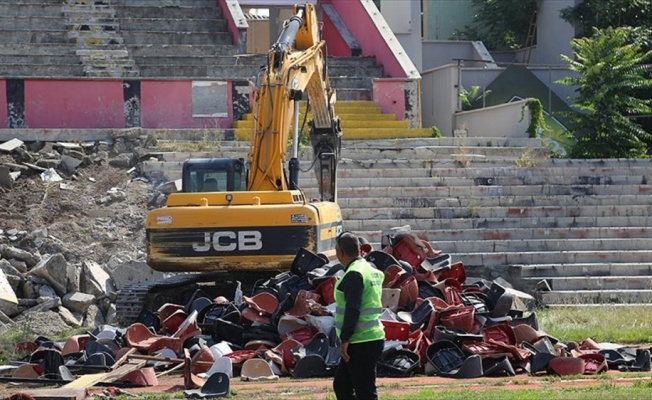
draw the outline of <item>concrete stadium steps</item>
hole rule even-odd
[[[124,44],[124,38],[120,31],[120,26],[115,9],[109,2],[100,2],[70,1],[64,8],[63,14],[66,16],[69,32],[68,36],[76,40],[77,46],[76,54],[80,57],[83,67],[83,76],[92,77],[139,77],[139,71],[134,61],[130,56]],[[107,44],[114,47],[110,49],[106,49]],[[65,76],[63,73],[58,76]]]
[[[62,5],[61,1],[47,0],[42,0],[37,2],[18,2],[12,1],[0,2],[0,15],[7,17],[61,17],[62,9]]]
[[[418,138],[367,140],[343,140],[342,159],[338,167],[338,196],[344,219],[344,228],[364,236],[378,249],[384,233],[393,227],[410,225],[414,232],[457,260],[464,262],[470,274],[488,277],[504,276],[523,290],[532,291],[543,278],[550,284],[551,292],[539,292],[538,297],[547,304],[589,303],[652,303],[648,293],[652,272],[652,203],[650,199],[652,164],[651,160],[571,160],[546,158],[539,141],[530,139],[446,138]],[[143,169],[178,179],[183,158],[190,153],[157,154],[161,161],[145,161],[139,166]],[[229,157],[246,155],[248,142],[222,142],[214,154]],[[340,115],[380,114],[373,104],[343,105],[337,109]],[[318,191],[314,173],[300,174],[299,181],[308,198],[318,198]],[[311,148],[301,149],[301,166],[305,169],[312,160]],[[530,158],[536,162],[534,167],[518,168],[520,161]],[[459,154],[474,160],[462,164]],[[192,153],[201,157],[211,154]],[[349,119],[353,124],[362,119]]]
[[[652,237],[652,227],[615,228],[611,227],[580,227],[546,228],[536,227],[532,228],[498,228],[490,230],[484,230],[471,228],[449,229],[412,229],[416,235],[431,242],[438,243],[442,241],[466,241],[501,240],[546,239],[558,239],[562,240],[575,239],[592,239],[596,240],[603,239],[646,238]],[[383,234],[381,230],[367,230],[361,231],[353,231],[363,234],[371,242],[380,243]],[[343,214],[347,209],[343,207]]]
[[[652,301],[652,290],[641,290],[625,289],[621,290],[614,289],[610,290],[580,290],[543,292],[542,299],[545,304],[558,305],[587,304],[636,304],[647,303],[648,307]]]
[[[0,42],[10,44],[27,44],[31,43],[48,44],[62,44],[75,42],[73,41],[75,40],[68,37],[68,31],[64,29],[60,30],[51,29],[47,30],[33,31],[25,29],[26,30],[0,29]]]
[[[65,24],[60,15],[56,16],[36,16],[26,15],[14,16],[0,15],[0,26],[5,30],[13,30],[17,31],[32,30],[65,30]]]
[[[26,1],[0,3],[0,67],[5,77],[119,77],[225,79],[254,79],[265,59],[265,54],[239,54],[238,48],[232,44],[232,38],[221,10],[214,0],[115,0],[102,2],[46,0],[30,0]],[[332,87],[337,87],[339,100],[371,100],[372,79],[383,76],[382,67],[377,65],[374,57],[328,57]],[[389,136],[392,132],[368,129],[358,132],[358,137]],[[52,45],[76,44],[73,50]],[[419,136],[429,135],[425,129]],[[51,45],[39,48],[34,44]],[[73,53],[78,58],[66,58]]]
[[[227,32],[227,23],[224,19],[217,20],[213,18],[207,18],[203,16],[200,18],[188,18],[182,19],[150,17],[145,18],[123,17],[119,19],[119,26],[121,30],[128,31],[133,30],[156,31],[190,31],[213,32]]]
[[[543,218],[475,218],[471,217],[463,218],[433,218],[429,219],[423,218],[403,217],[401,208],[385,212],[386,217],[382,218],[354,220],[350,219],[346,222],[348,229],[356,231],[375,230],[381,230],[391,226],[399,226],[408,225],[417,230],[433,230],[437,229],[446,230],[478,229],[483,230],[506,229],[521,229],[525,230],[537,228],[582,228],[599,227],[603,228],[616,227],[647,227],[652,223],[652,217],[618,217],[604,218],[600,217],[566,218],[557,218],[553,217]],[[318,196],[317,190],[311,193],[306,191],[307,198],[314,198]],[[337,192],[340,198],[346,197],[346,193]]]
[[[164,45],[200,45],[210,43],[226,45],[231,43],[232,37],[230,33],[226,32],[209,32],[187,31],[129,31],[121,30],[126,45],[141,44]]]
[[[550,264],[535,264],[518,266],[521,277],[532,286],[544,280],[552,291],[541,293],[542,300],[548,304],[559,305],[579,303],[595,304],[606,303],[624,304],[633,303],[652,303],[652,262],[636,263],[597,263],[585,264],[581,263],[556,265]]]

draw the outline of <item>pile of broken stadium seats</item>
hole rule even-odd
[[[135,323],[126,328],[104,326],[89,334],[74,336],[64,343],[56,343],[40,337],[35,343],[20,343],[20,350],[29,354],[24,360],[29,377],[42,375],[70,381],[70,374],[83,374],[110,367],[129,350],[152,357],[145,366],[155,371],[164,370],[183,360],[184,381],[188,396],[199,396],[206,391],[226,395],[229,391],[229,381],[235,377],[245,380],[275,380],[282,376],[304,378],[333,376],[340,359],[340,343],[334,328],[334,288],[338,278],[344,274],[343,266],[320,255],[301,248],[289,270],[256,284],[250,296],[243,296],[240,302],[221,296],[212,299],[199,289],[185,305],[165,304],[155,311],[143,310]],[[599,345],[589,338],[579,343],[562,341],[540,330],[535,310],[526,308],[518,299],[523,293],[494,282],[467,278],[463,264],[410,233],[402,233],[385,238],[381,250],[375,250],[364,240],[361,246],[362,256],[384,273],[381,322],[385,331],[385,350],[377,366],[378,376],[404,377],[419,374],[456,378],[474,378],[484,376],[512,376],[519,373],[567,375],[603,373],[609,369],[628,371],[650,371],[650,349]],[[146,371],[147,377],[129,378],[142,384],[152,384],[152,372]]]

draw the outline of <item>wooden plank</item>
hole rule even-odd
[[[151,361],[162,362],[175,363],[184,363],[184,359],[176,358],[170,358],[166,357],[154,356],[136,354],[129,356],[129,359],[133,359]],[[203,361],[193,361],[193,365],[210,366],[214,364],[213,362]]]
[[[85,389],[94,385],[100,382],[102,382],[109,373],[100,373],[96,374],[89,374],[83,375],[71,382],[61,387],[64,389]]]
[[[128,363],[119,367],[115,370],[107,374],[101,382],[107,383],[111,383],[116,381],[132,372],[140,369],[147,364],[147,360],[135,360]]]
[[[29,394],[33,399],[38,400],[84,400],[87,396],[86,390],[82,388],[74,389],[69,389],[59,388],[57,389],[41,389],[37,390],[31,389],[29,390]]]
[[[126,361],[127,361],[128,357],[134,354],[137,350],[136,348],[130,348],[122,357],[115,361],[111,368],[113,370],[114,370],[121,365]]]

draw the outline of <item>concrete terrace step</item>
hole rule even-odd
[[[73,43],[57,43],[53,44],[49,43],[0,43],[0,55],[25,56],[30,56],[34,55],[34,57],[43,56],[61,56],[75,53],[76,45]]]
[[[65,21],[59,16],[12,16],[0,15],[0,28],[7,30],[58,30],[65,29],[66,25]]]
[[[553,196],[562,195],[585,196],[618,195],[649,195],[652,191],[652,185],[616,185],[604,186],[582,185],[515,185],[513,186],[449,186],[402,187],[400,191],[402,196],[453,198],[459,197],[496,196]],[[383,197],[389,194],[387,187],[365,187],[347,188],[340,188],[340,193],[345,197]]]
[[[631,264],[634,263],[652,263],[652,250],[629,250],[625,251],[603,250],[590,250],[586,251],[543,251],[521,252],[477,253],[451,253],[453,258],[463,262],[465,266],[482,267],[500,267],[525,264],[525,265],[542,264],[568,264],[623,263]]]
[[[405,129],[409,128],[409,122],[404,120],[389,120],[388,118],[378,119],[373,118],[373,116],[368,116],[368,119],[364,120],[358,120],[342,119],[341,124],[342,130],[345,131],[352,128],[388,128]],[[245,128],[253,129],[254,121],[252,120],[246,120],[242,121],[234,121],[234,126],[236,129]],[[300,128],[302,124],[302,120],[300,117]]]
[[[532,263],[527,265],[514,265],[513,268],[517,270],[522,278],[527,279],[539,280],[547,278],[572,277],[621,276],[625,275],[632,276],[652,275],[652,262],[646,262],[622,263],[609,262],[593,263],[551,264]]]
[[[211,32],[179,31],[171,32],[163,31],[121,31],[122,35],[126,44],[129,45],[138,44],[142,45],[147,44],[164,45],[200,45],[209,43],[227,45],[231,44],[232,37],[230,33],[226,32]]]
[[[620,304],[635,303],[652,303],[652,290],[634,290],[627,289],[623,290],[607,290],[555,291],[542,293],[542,301],[546,304],[576,304],[580,303],[601,304],[609,304],[616,303]]]
[[[126,43],[131,55],[135,58],[142,57],[186,57],[191,58],[209,56],[232,56],[237,53],[237,50],[230,42],[222,44],[197,44],[190,46],[178,44],[134,44]]]
[[[217,19],[221,18],[221,10],[214,1],[210,7],[206,3],[195,6],[191,2],[183,6],[167,6],[153,5],[160,2],[155,2],[145,6],[134,6],[128,3],[120,4],[112,3],[117,17],[140,18],[153,18],[151,17],[170,19],[204,19],[208,17]]]
[[[216,1],[210,0],[163,0],[165,1],[157,0],[111,0],[111,4],[116,5],[126,5],[132,7],[150,7],[154,4],[158,3],[165,7],[185,7],[194,6],[209,7],[214,5]],[[33,1],[38,1],[36,0],[30,0]]]
[[[458,254],[461,253],[490,253],[513,252],[552,252],[557,251],[561,252],[570,251],[645,251],[652,248],[652,238],[646,238],[608,239],[604,238],[594,239],[541,239],[526,238],[510,240],[511,239],[487,240],[470,240],[466,241],[462,240],[440,240],[436,243],[438,247],[446,252]]]
[[[523,239],[604,239],[645,238],[652,237],[652,227],[590,227],[580,228],[570,227],[568,228],[527,228],[503,229],[499,228],[491,230],[479,229],[465,229],[421,230],[411,229],[417,236],[436,244],[440,241],[450,241],[454,240],[467,241],[496,240]],[[359,232],[371,242],[381,242],[383,230],[366,230]],[[343,209],[344,214],[347,209]]]
[[[20,30],[14,30],[0,29],[0,43],[11,44],[45,43],[58,44],[70,43],[74,40],[68,37],[68,31],[64,29],[60,30],[44,30],[40,31]]]
[[[381,218],[386,219],[386,215],[395,215],[398,210],[403,217],[422,218],[426,219],[433,218],[465,218],[472,214],[474,218],[499,218],[522,217],[542,218],[553,217],[612,217],[616,216],[641,217],[652,215],[652,205],[636,205],[622,206],[618,205],[600,206],[586,206],[579,204],[571,207],[533,207],[521,208],[499,207],[485,207],[481,206],[471,207],[405,208],[382,208],[369,206],[365,208],[345,208],[344,214],[346,219],[366,219]],[[301,186],[305,191],[306,185],[300,182]]]
[[[122,31],[186,31],[209,32],[227,32],[227,25],[226,21],[222,19],[206,18],[186,18],[182,19],[170,18],[140,18],[122,17],[117,20]]]
[[[229,66],[219,65],[189,66],[181,64],[176,64],[155,65],[148,63],[143,63],[139,62],[139,66],[143,77],[173,77],[184,76],[184,78],[198,77],[203,78],[207,77],[224,79],[231,78],[255,78],[259,67],[246,65],[233,65]]]
[[[591,290],[652,290],[652,276],[603,276],[599,277],[591,276],[583,277],[548,277],[536,278],[537,282],[541,280],[546,280],[553,291],[565,291],[576,290],[574,291]]]
[[[20,63],[16,64],[4,64],[0,64],[0,74],[6,76],[15,78],[20,77],[48,77],[57,76],[80,77],[85,76],[84,71],[84,67],[81,63],[75,64],[38,64],[37,66]]]
[[[453,230],[484,229],[488,230],[501,229],[524,229],[547,228],[586,228],[597,227],[601,228],[618,227],[648,227],[652,221],[652,217],[581,217],[577,218],[573,217],[557,218],[553,217],[541,218],[522,218],[518,217],[508,218],[457,218],[453,219],[441,218],[424,219],[403,217],[400,209],[392,211],[391,217],[363,220],[347,220],[348,229],[357,231],[372,230],[381,230],[396,226],[410,225],[413,230]],[[305,193],[308,198],[318,198],[318,191]],[[343,193],[339,193],[340,198],[344,197]]]
[[[24,4],[7,1],[8,2],[0,2],[0,15],[7,17],[37,17],[41,16],[48,17],[57,17],[62,15],[62,4],[59,2],[45,1],[37,3],[26,3]]]
[[[22,54],[4,54],[0,53],[0,64],[13,64],[21,66],[31,66],[39,64],[51,64],[55,65],[60,64],[80,64],[80,58],[74,54],[66,53],[59,55],[44,55]]]
[[[512,214],[517,217],[523,214],[522,208],[539,207],[603,206],[622,207],[631,206],[649,206],[649,195],[615,195],[593,196],[560,195],[554,196],[515,196],[467,197],[448,197],[412,196],[403,196],[399,193],[388,191],[391,196],[355,198],[341,198],[340,203],[343,207],[352,208],[365,208],[369,207],[386,208],[398,207],[403,208],[434,208],[463,207],[470,210],[479,207],[506,207],[513,210]],[[307,177],[300,175],[300,182]]]

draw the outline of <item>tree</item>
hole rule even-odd
[[[473,16],[473,24],[460,31],[456,31],[453,40],[475,40],[482,41],[489,50],[511,50],[518,49],[524,46],[532,17],[536,7],[536,0],[470,0],[476,12]]]
[[[593,28],[603,29],[609,27],[615,28],[628,26],[633,27],[649,28],[652,27],[652,0],[584,0],[583,2],[574,7],[567,7],[561,11],[561,18],[572,24],[580,24],[584,30],[583,36],[590,36]]]
[[[571,157],[586,158],[638,157],[645,155],[652,140],[652,135],[644,130],[633,117],[637,115],[652,113],[652,99],[640,99],[640,94],[652,88],[651,67],[645,63],[652,55],[652,51],[643,51],[640,43],[631,43],[631,28],[610,28],[603,29],[593,28],[592,37],[575,39],[570,43],[574,51],[575,59],[562,55],[562,59],[569,63],[570,70],[576,72],[579,76],[563,78],[559,83],[578,87],[573,107],[580,111],[575,114],[576,127],[572,131],[577,142],[571,153]]]

